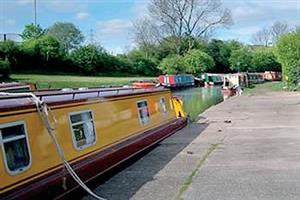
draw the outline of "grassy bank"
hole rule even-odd
[[[39,89],[48,88],[57,88],[80,87],[85,87],[106,86],[112,85],[115,86],[129,84],[133,81],[138,80],[154,80],[157,78],[155,77],[101,77],[80,76],[72,75],[51,75],[31,74],[13,74],[9,77],[11,77],[12,81],[25,82],[36,83]]]
[[[248,88],[245,88],[245,93],[249,95],[252,95],[256,93],[263,93],[269,91],[283,91],[284,89],[284,83],[280,81],[274,81],[272,82],[267,82],[260,84],[256,84],[252,85]]]

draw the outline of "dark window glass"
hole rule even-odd
[[[24,125],[20,124],[21,125],[17,125],[1,128],[0,131],[2,138],[2,144],[4,151],[6,160],[5,161],[10,172],[21,171],[25,168],[29,166],[30,162],[29,148],[28,148]]]
[[[22,138],[24,139],[21,139],[5,143],[4,142],[4,147],[7,161],[7,165],[10,171],[15,171],[25,167],[29,165],[30,161],[30,159],[26,142],[26,138]]]

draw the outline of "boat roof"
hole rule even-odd
[[[118,88],[70,88],[50,90],[40,90],[32,91],[33,94],[43,101],[50,105],[60,105],[69,103],[89,101],[95,99],[105,99],[144,94],[155,93],[169,90],[161,87],[145,89],[147,88],[125,87],[120,87]],[[15,93],[0,93],[0,111],[5,111],[16,110],[34,107],[35,105],[33,101],[31,96],[26,93],[19,92],[16,97]]]

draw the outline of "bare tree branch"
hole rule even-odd
[[[211,29],[219,27],[224,27],[229,26],[232,22],[231,14],[230,10],[223,8],[220,0],[151,0],[148,6],[148,24],[152,24],[146,29],[145,24],[139,26],[146,30],[151,28],[155,31],[146,31],[150,34],[154,32],[158,37],[175,36],[179,40],[183,40],[185,36],[188,38],[197,37],[202,38],[200,37],[208,36],[207,32],[211,33]],[[145,33],[145,30],[139,29],[136,33],[136,41],[142,38],[149,40],[143,36],[138,36],[138,34]],[[158,29],[161,34],[156,34]],[[146,36],[151,38],[154,36]]]

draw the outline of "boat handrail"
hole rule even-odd
[[[70,88],[72,89],[67,91],[57,90],[43,90],[29,91],[35,94],[41,100],[45,97],[55,96],[72,95],[72,99],[74,100],[77,94],[91,94],[95,93],[97,95],[94,97],[100,97],[106,93],[111,92],[116,92],[113,94],[111,94],[107,96],[118,95],[123,91],[126,91],[134,93],[135,92],[141,92],[141,91],[145,92],[154,91],[159,91],[164,89],[158,88],[146,88],[148,89],[143,88],[129,87],[127,88],[96,88],[98,89],[93,88],[89,88],[85,90],[78,90],[78,88],[74,89],[75,88]],[[29,98],[28,97],[28,96],[24,91],[24,95],[17,95],[19,96],[11,95],[0,95],[0,100],[9,99]],[[17,93],[21,93],[23,92],[19,92]]]

